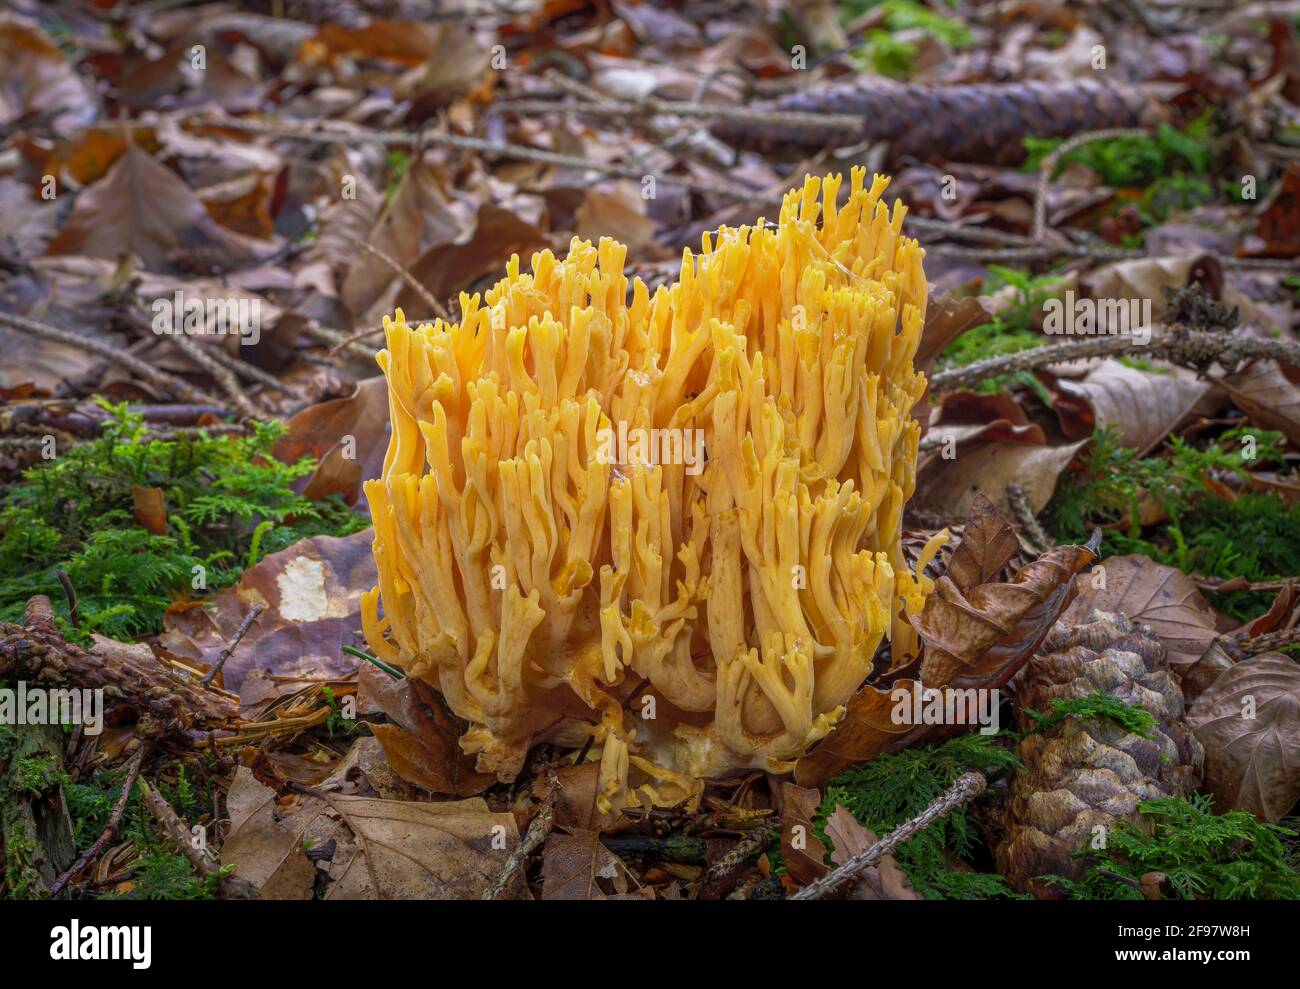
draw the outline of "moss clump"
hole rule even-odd
[[[1141,803],[1142,828],[1125,820],[1109,835],[1104,857],[1094,862],[1078,881],[1052,876],[1042,878],[1067,890],[1072,898],[1135,900],[1144,899],[1139,883],[1144,876],[1155,871],[1165,877],[1164,887],[1180,899],[1242,900],[1249,899],[1300,900],[1300,876],[1288,862],[1283,839],[1295,840],[1295,831],[1264,823],[1245,811],[1233,811],[1219,816],[1210,811],[1210,798],[1197,794],[1188,799],[1171,797]],[[1079,856],[1096,857],[1094,850],[1084,850]]]
[[[914,746],[848,769],[829,783],[814,822],[814,832],[829,850],[834,844],[825,835],[825,820],[841,804],[860,822],[881,837],[918,814],[949,788],[961,774],[974,770],[993,776],[1018,764],[1014,754],[1003,744],[1004,736],[969,734],[935,746]],[[954,866],[971,859],[981,844],[966,807],[962,805],[893,852],[915,889],[928,899],[977,899],[1018,896],[1000,874],[960,870]]]
[[[75,447],[25,473],[23,482],[9,491],[0,510],[0,620],[17,621],[32,594],[47,594],[55,603],[65,600],[57,573],[65,571],[77,593],[82,629],[121,638],[159,631],[164,609],[178,598],[200,594],[232,583],[246,567],[304,537],[324,534],[343,535],[363,529],[368,522],[335,496],[318,502],[293,492],[293,482],[315,469],[310,457],[288,466],[269,454],[283,426],[257,423],[250,437],[196,435],[167,440],[147,438],[144,420],[121,405],[100,403],[111,414],[97,441]],[[165,532],[157,535],[136,524],[133,513],[136,488],[161,489],[167,514]]]
[[[1044,520],[1060,542],[1082,541],[1094,526],[1105,526],[1107,555],[1137,553],[1187,572],[1209,577],[1229,578],[1240,576],[1254,583],[1279,579],[1292,573],[1300,550],[1300,503],[1289,504],[1272,493],[1245,491],[1228,500],[1211,490],[1211,481],[1249,480],[1249,470],[1284,465],[1282,434],[1245,427],[1227,431],[1206,448],[1198,448],[1175,436],[1164,455],[1140,458],[1108,428],[1098,430],[1077,476],[1063,476]],[[1218,608],[1243,621],[1264,612],[1272,599],[1268,592],[1237,592],[1210,596]],[[1143,505],[1156,508],[1164,519],[1158,526],[1144,526],[1141,521]]]

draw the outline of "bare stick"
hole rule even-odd
[[[229,875],[223,876],[221,866],[207,851],[206,845],[196,848],[192,839],[193,833],[186,823],[154,787],[150,786],[145,778],[139,778],[138,785],[145,805],[162,829],[164,836],[194,867],[203,878],[219,877],[219,892],[222,899],[258,899],[259,895],[255,887],[245,880]]]
[[[1033,239],[1039,243],[1046,237],[1046,218],[1047,198],[1054,171],[1064,156],[1079,146],[1097,141],[1137,137],[1150,137],[1150,130],[1143,128],[1112,128],[1077,134],[1064,141],[1043,158],[1039,166],[1039,179],[1035,198]]]
[[[94,354],[124,367],[140,377],[157,385],[165,391],[172,393],[186,401],[198,404],[222,404],[212,396],[177,377],[158,369],[117,346],[33,320],[5,313],[0,313],[0,324]]]
[[[377,257],[396,274],[425,302],[436,315],[446,320],[450,320],[450,316],[445,307],[430,293],[426,287],[415,278],[407,268],[380,248],[364,240],[344,233],[344,238],[359,247]]]
[[[117,832],[131,792],[140,773],[143,761],[151,746],[148,742],[141,740],[129,766],[126,778],[106,826],[97,840],[70,868],[57,878],[50,888],[50,898],[57,896],[64,888],[73,876],[77,874],[102,853]]]
[[[906,822],[876,843],[821,878],[809,884],[794,895],[791,899],[819,899],[870,866],[959,806],[963,805],[983,792],[987,784],[985,777],[978,772],[969,772],[958,778],[951,787],[916,817]]]
[[[200,679],[200,684],[206,687],[212,683],[252,625],[264,610],[263,606],[255,605],[241,622],[231,641],[222,651],[215,665]]]
[[[1165,360],[1195,368],[1216,360],[1228,368],[1248,359],[1270,359],[1292,364],[1300,364],[1300,342],[1207,332],[1179,330],[1162,339],[1143,344],[1130,335],[1099,337],[1083,341],[1048,345],[981,361],[937,373],[930,379],[933,392],[944,392],[964,389],[988,378],[1041,368],[1052,364],[1135,352],[1148,359]]]
[[[1055,543],[1044,531],[1031,504],[1023,488],[1017,484],[1011,484],[1008,489],[1009,503],[1026,534],[1030,537],[1039,553],[1054,547]]]
[[[537,815],[533,819],[524,838],[508,859],[501,873],[490,888],[482,896],[482,900],[495,900],[504,892],[527,860],[542,843],[552,829],[554,820],[554,810],[559,791],[558,780],[551,778],[550,788]]]
[[[241,387],[234,373],[205,352],[204,348],[184,334],[175,334],[170,337],[171,342],[188,357],[213,378],[230,399],[241,418],[259,418],[262,414]]]

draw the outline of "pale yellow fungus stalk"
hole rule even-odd
[[[918,610],[930,586],[907,571],[900,545],[903,506],[913,489],[920,428],[909,413],[926,386],[913,364],[927,301],[921,248],[900,233],[905,208],[879,201],[888,180],[853,170],[845,206],[836,207],[841,177],[811,178],[785,197],[778,224],[719,230],[697,255],[685,251],[679,281],[653,294],[622,275],[625,247],[574,240],[564,261],[542,251],[524,273],[515,258],[485,299],[461,295],[461,322],[408,326],[400,312],[385,324],[387,348],[377,356],[389,382],[392,436],[382,477],[365,485],[374,518],[379,584],[364,601],[365,634],[378,656],[435,685],[470,727],[461,742],[483,769],[512,780],[537,740],[578,745],[594,734],[601,763],[603,807],[689,798],[703,776],[747,766],[780,771],[830,731],[867,673],[883,636],[908,649],[915,641],[901,614]]]

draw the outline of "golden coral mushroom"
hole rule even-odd
[[[627,799],[630,773],[645,781],[642,793],[666,800],[702,776],[747,766],[781,770],[831,730],[887,635],[897,650],[915,644],[900,610],[917,610],[926,592],[905,567],[900,546],[903,505],[913,490],[920,428],[909,413],[926,386],[912,364],[927,305],[921,248],[900,232],[905,209],[880,201],[888,180],[854,169],[843,207],[840,177],[810,178],[785,197],[778,223],[723,229],[683,256],[679,280],[653,294],[623,275],[624,247],[575,239],[565,260],[542,251],[524,273],[515,258],[485,298],[461,296],[461,321],[408,326],[400,312],[385,324],[387,348],[377,357],[389,384],[392,436],[382,477],[365,485],[374,518],[379,584],[364,600],[365,633],[377,655],[440,688],[453,710],[472,725],[461,741],[485,770],[513,779],[532,743],[545,740],[576,745],[595,734],[609,803]]]

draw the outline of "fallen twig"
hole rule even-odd
[[[515,876],[533,853],[543,842],[552,829],[554,822],[554,810],[560,787],[558,781],[552,776],[549,790],[537,814],[533,819],[522,841],[509,857],[501,873],[490,888],[482,896],[482,900],[495,900],[510,886]]]
[[[50,887],[50,894],[52,898],[59,895],[71,879],[102,853],[116,834],[127,805],[131,790],[139,776],[144,759],[152,746],[147,740],[141,739],[129,766],[123,786],[106,825],[99,837]]]
[[[791,899],[819,899],[870,866],[959,806],[968,802],[984,791],[987,781],[981,773],[969,772],[958,778],[951,787],[916,817],[908,821],[865,850],[819,879],[809,884],[794,895]]]
[[[1042,368],[1054,364],[1084,359],[1135,353],[1152,360],[1163,360],[1199,369],[1215,361],[1231,369],[1243,360],[1270,359],[1292,364],[1300,364],[1300,342],[1189,330],[1177,330],[1160,339],[1151,339],[1145,344],[1130,335],[1098,337],[1084,341],[1052,344],[985,360],[939,372],[931,378],[931,390],[936,393],[966,389],[988,378]]]
[[[220,672],[251,626],[265,609],[263,605],[255,605],[244,618],[236,630],[229,644],[223,649],[214,665],[200,680],[200,684],[205,687],[209,686]]]
[[[0,312],[0,323],[21,331],[91,353],[122,366],[144,379],[188,402],[200,404],[221,404],[211,395],[113,345],[27,318]]]

